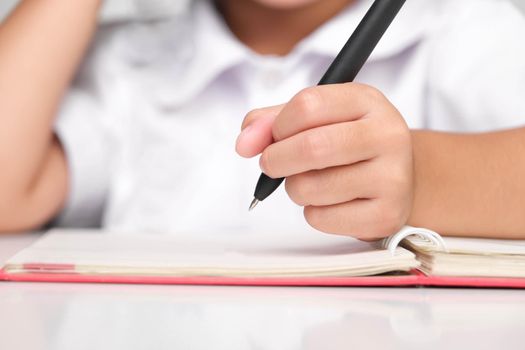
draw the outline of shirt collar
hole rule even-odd
[[[229,29],[227,25],[219,14],[212,1],[206,0],[195,0],[193,6],[192,13],[194,25],[193,50],[192,60],[186,68],[188,78],[197,79],[193,85],[201,87],[212,81],[220,74],[245,60],[249,54],[249,49],[242,45]]]
[[[198,94],[220,75],[229,69],[244,61],[249,56],[249,50],[236,39],[218,13],[211,0],[193,0],[185,14],[186,26],[183,37],[171,37],[176,43],[170,46],[177,46],[177,48],[164,53],[161,57],[150,64],[151,70],[158,71],[155,78],[157,86],[152,93],[159,104],[168,108],[177,106]],[[172,22],[173,27],[177,27],[178,23]],[[180,18],[176,20],[180,22]]]
[[[190,27],[187,38],[177,40],[180,45],[176,51],[172,50],[170,59],[164,58],[163,63],[170,65],[177,65],[176,69],[167,70],[173,73],[160,79],[164,82],[157,97],[163,106],[176,106],[196,95],[224,72],[246,61],[265,58],[254,53],[240,42],[231,32],[217,11],[211,0],[194,0],[189,9]],[[322,26],[296,46],[287,58],[296,62],[298,57],[310,54],[323,56],[332,59],[336,56],[372,3],[372,0],[359,0]],[[406,2],[406,4],[370,57],[369,61],[385,59],[397,55],[423,38],[430,25],[433,11],[429,10],[433,1],[420,1]]]

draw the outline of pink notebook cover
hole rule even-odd
[[[279,277],[259,277],[251,278],[199,276],[191,277],[169,276],[93,275],[74,273],[53,273],[54,268],[63,268],[63,266],[42,266],[42,272],[32,273],[22,273],[10,274],[0,269],[0,280],[18,282],[45,282],[68,283],[100,283],[133,284],[180,285],[195,285],[270,286],[335,286],[358,287],[384,287],[407,286],[454,287],[497,288],[525,288],[525,278],[450,277],[438,276],[427,276],[416,270],[412,271],[409,275],[350,277],[289,277],[285,278]]]

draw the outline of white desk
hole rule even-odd
[[[424,349],[525,349],[525,291],[515,290],[438,289],[424,288],[316,288],[248,287],[158,286],[70,284],[0,283],[0,350],[49,349],[79,350],[112,349],[190,349],[236,350],[247,349]],[[35,239],[36,235],[0,236],[0,263]]]

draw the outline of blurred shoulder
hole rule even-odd
[[[175,58],[184,53],[192,41],[193,31],[192,11],[188,7],[177,11],[166,12],[163,16],[150,14],[139,16],[133,16],[129,13],[109,12],[110,16],[103,13],[98,27],[86,56],[83,66],[84,70],[125,67],[137,67],[149,65],[157,62]]]
[[[509,0],[443,0],[439,1],[432,1],[433,10],[435,13],[436,19],[433,33],[433,37],[438,40],[452,42],[461,42],[468,47],[470,42],[476,44],[480,41],[490,40],[491,41],[498,41],[522,37],[525,32],[525,17],[521,11]],[[428,2],[432,0],[424,0]]]
[[[444,66],[449,73],[448,77],[458,79],[462,76],[478,74],[481,66],[485,72],[501,73],[505,70],[509,71],[519,69],[523,72],[525,59],[525,47],[522,42],[525,35],[525,16],[514,4],[506,0],[440,0],[435,7],[436,18],[435,25],[427,38],[431,52],[430,57],[431,68],[438,69],[437,74],[441,74]]]
[[[441,0],[436,9],[437,20],[436,25],[427,37],[428,56],[428,90],[434,114],[433,125],[443,129],[448,129],[474,131],[511,127],[524,124],[524,119],[517,116],[525,116],[525,101],[522,97],[525,86],[525,47],[522,42],[525,35],[525,17],[512,2],[504,0]]]

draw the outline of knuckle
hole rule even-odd
[[[310,87],[302,90],[296,95],[294,97],[292,102],[294,103],[297,110],[301,115],[301,118],[308,118],[312,116],[317,114],[320,109],[320,106],[322,106],[322,97],[317,88]]]
[[[367,100],[374,101],[381,100],[379,99],[384,99],[384,96],[381,91],[369,85],[368,85],[363,84],[359,86],[360,91]]]

